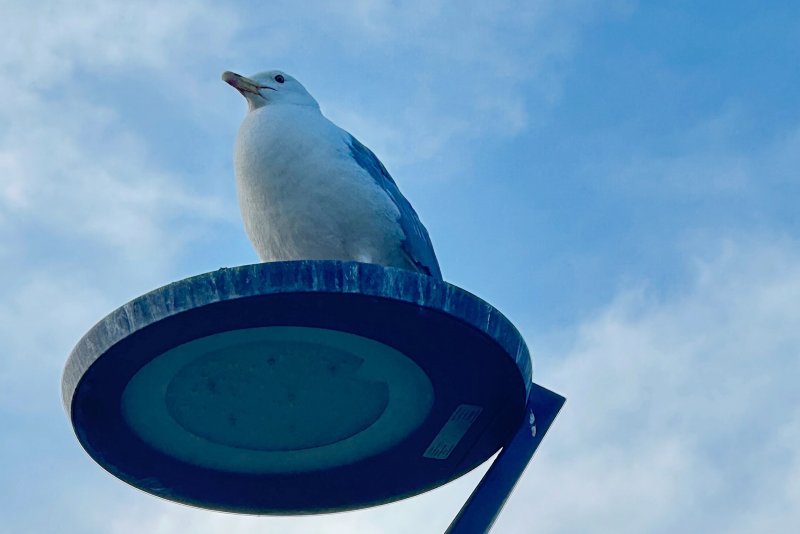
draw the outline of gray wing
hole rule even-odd
[[[396,184],[386,169],[372,151],[361,143],[354,137],[348,134],[350,151],[353,158],[375,181],[391,198],[400,211],[399,223],[405,235],[402,244],[402,248],[410,263],[420,271],[431,276],[441,279],[442,277],[439,265],[435,255],[429,235],[412,206],[399,190]]]

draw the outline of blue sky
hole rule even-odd
[[[192,274],[256,261],[239,219],[233,180],[232,144],[246,104],[219,76],[224,69],[246,74],[281,67],[305,83],[328,117],[353,133],[382,159],[429,229],[446,279],[490,301],[519,326],[533,352],[535,380],[568,396],[568,403],[500,518],[495,532],[788,532],[800,522],[800,272],[800,66],[800,7],[790,2],[663,3],[559,1],[446,3],[437,1],[324,3],[199,1],[183,3],[0,2],[0,330],[0,532],[131,533],[442,532],[481,475],[482,469],[430,494],[373,510],[298,520],[230,516],[190,509],[137,492],[103,472],[80,449],[59,403],[60,373],[68,353],[83,333],[102,316],[145,291]]]

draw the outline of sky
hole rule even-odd
[[[60,403],[60,378],[70,348],[98,319],[142,293],[190,275],[258,261],[243,231],[235,196],[231,150],[246,104],[219,76],[225,70],[248,74],[279,67],[297,77],[320,103],[324,114],[376,151],[428,228],[446,280],[489,301],[517,325],[532,351],[535,381],[568,397],[565,406],[495,525],[494,533],[793,532],[800,523],[800,152],[800,5],[793,2],[663,2],[547,0],[513,2],[367,1],[339,2],[29,2],[0,0],[0,357],[0,532],[87,534],[443,532],[487,466],[428,494],[377,508],[327,516],[288,518],[236,516],[194,509],[143,494],[107,474],[81,450]]]

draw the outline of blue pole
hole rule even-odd
[[[481,534],[489,531],[532,457],[535,451],[563,405],[566,399],[559,395],[536,384],[532,384],[524,416],[518,429],[512,439],[502,450],[447,530],[445,534]]]

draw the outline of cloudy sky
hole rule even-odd
[[[257,261],[240,223],[233,182],[232,144],[246,104],[219,76],[224,69],[248,74],[277,67],[300,78],[332,120],[351,131],[380,156],[430,231],[446,279],[490,301],[519,326],[533,352],[535,380],[569,399],[495,527],[497,533],[791,532],[800,524],[800,102],[800,6],[791,2],[661,3],[565,1],[487,2],[394,1],[314,2],[0,2],[0,408],[0,532],[7,533],[373,533],[442,532],[480,477],[482,469],[430,494],[375,509],[330,516],[292,519],[233,516],[191,509],[135,491],[104,472],[79,448],[60,404],[60,374],[67,355],[82,334],[107,312],[149,290],[193,274]]]

